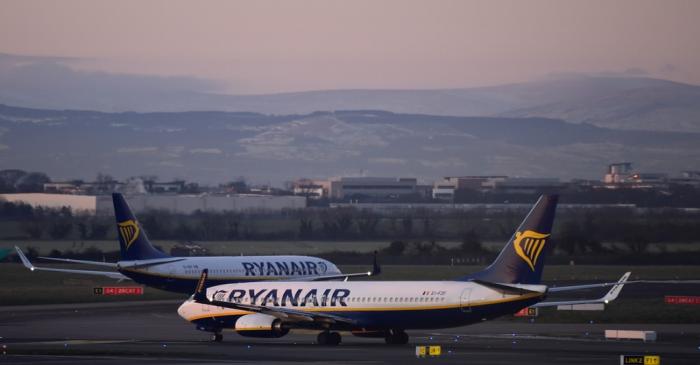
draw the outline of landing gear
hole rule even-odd
[[[388,331],[385,337],[385,343],[392,345],[402,345],[407,344],[409,340],[409,337],[404,330],[393,329]]]
[[[337,332],[333,332],[325,331],[318,334],[317,338],[317,342],[319,345],[323,345],[334,346],[339,345],[341,342],[341,337],[339,333]]]
[[[214,342],[222,342],[223,338],[223,336],[221,332],[216,332],[211,335],[211,341]]]

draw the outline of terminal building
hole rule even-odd
[[[624,188],[647,189],[659,188],[658,189],[668,188],[670,180],[667,173],[660,173],[638,172],[634,170],[631,162],[622,162],[608,165],[608,169],[603,180],[605,188],[612,189]]]
[[[306,179],[301,179],[296,181],[292,185],[292,191],[294,195],[302,196],[307,197],[311,199],[329,198],[331,190],[331,185],[335,182],[330,180]]]
[[[457,190],[471,190],[481,192],[493,192],[517,194],[527,194],[556,191],[566,186],[557,178],[530,178],[512,177],[497,175],[499,176],[472,176],[446,177],[442,180],[437,182],[433,185],[432,193],[433,199],[444,200],[453,200]]]
[[[396,198],[404,196],[416,195],[420,193],[416,178],[400,178],[378,177],[344,177],[331,183],[331,197],[337,199],[351,199],[364,197],[379,198]]]

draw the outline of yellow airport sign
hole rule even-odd
[[[428,356],[435,357],[440,356],[442,352],[441,346],[416,346],[415,351],[416,357],[424,357]]]
[[[620,365],[661,365],[660,356],[656,355],[620,355]]]
[[[441,346],[429,346],[429,355],[432,356],[440,356],[441,354]]]

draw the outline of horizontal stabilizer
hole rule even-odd
[[[538,291],[528,289],[518,286],[498,283],[494,283],[486,281],[475,279],[471,281],[480,285],[488,287],[507,294],[512,294],[519,295],[535,293],[543,293]]]
[[[611,302],[617,298],[622,289],[624,285],[628,283],[627,281],[632,272],[626,272],[617,282],[613,284],[613,288],[604,296],[600,298],[584,300],[565,301],[561,301],[541,302],[531,306],[532,307],[547,307],[563,305],[570,305],[587,304],[602,303],[607,304]],[[607,282],[602,284],[608,284]]]

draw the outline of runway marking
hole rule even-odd
[[[140,341],[134,340],[56,340],[52,341],[37,341],[17,342],[13,342],[12,345],[19,344],[38,344],[47,345],[58,344],[62,345],[66,344],[71,345],[78,345],[101,344],[128,343],[134,343]]]
[[[413,338],[429,338],[433,336],[449,337],[453,338],[458,337],[475,338],[488,339],[512,339],[535,340],[553,340],[577,342],[608,342],[602,336],[598,337],[595,335],[587,337],[566,337],[550,336],[530,334],[509,333],[505,334],[458,334],[436,333],[431,333],[427,336],[416,336]]]

